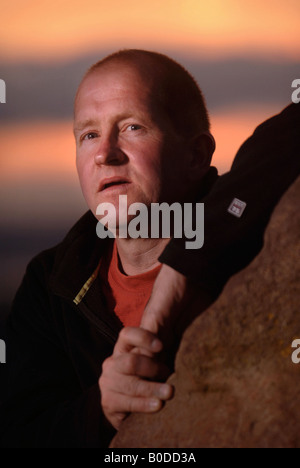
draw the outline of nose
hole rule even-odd
[[[110,135],[106,136],[102,135],[99,140],[99,145],[96,151],[95,156],[95,161],[96,165],[119,165],[123,164],[127,161],[127,157],[125,153],[119,148],[118,144],[117,139],[114,135]]]

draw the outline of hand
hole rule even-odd
[[[101,377],[99,379],[99,384],[101,395],[101,402],[104,413],[109,422],[117,429],[130,412],[140,412],[149,413],[158,411],[163,406],[163,401],[171,398],[173,393],[173,386],[160,382],[168,377],[170,373],[165,365],[156,361],[155,358],[162,349],[162,343],[155,335],[146,330],[140,328],[126,327],[120,332],[119,337],[114,349],[113,355],[104,361]]]
[[[154,284],[152,294],[143,314],[140,326],[154,334],[160,338],[164,344],[164,349],[168,350],[169,354],[176,351],[179,341],[184,331],[194,318],[206,309],[212,302],[212,297],[198,286],[190,281],[183,275],[172,268],[164,264]]]

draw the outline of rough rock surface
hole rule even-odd
[[[125,420],[111,447],[185,448],[206,447],[300,447],[300,364],[294,364],[290,358],[294,350],[291,346],[293,339],[300,338],[300,213],[299,209],[300,191],[300,177],[283,197],[274,212],[265,234],[265,245],[261,252],[247,268],[230,279],[218,300],[192,323],[184,334],[176,359],[175,373],[169,379],[175,387],[175,395],[158,414],[146,415],[134,414]]]

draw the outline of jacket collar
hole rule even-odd
[[[109,243],[113,239],[99,239],[96,234],[96,226],[98,221],[94,216],[91,211],[88,211],[73,227],[56,249],[56,253],[52,273],[50,277],[50,288],[56,294],[74,300],[78,295],[83,293],[83,288],[90,279],[90,286],[93,280],[92,276],[96,271],[100,260]]]

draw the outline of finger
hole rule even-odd
[[[156,398],[152,398],[134,397],[117,393],[113,393],[115,394],[110,395],[109,407],[106,406],[105,398],[102,399],[102,406],[104,411],[109,414],[114,415],[121,413],[125,414],[134,412],[141,413],[150,413],[155,412],[162,408],[163,404],[162,400]],[[112,412],[110,409],[110,406],[114,408]]]
[[[131,413],[124,412],[112,413],[108,412],[103,408],[105,416],[110,422],[113,427],[118,431],[122,423],[130,414]]]
[[[160,325],[158,322],[158,317],[153,310],[150,305],[148,307],[147,305],[143,313],[140,325],[140,327],[147,330],[156,335],[158,335],[160,329]]]
[[[154,358],[156,353],[154,353],[145,349],[143,349],[135,347],[130,352],[130,353],[142,355],[147,356],[151,358]]]
[[[128,353],[134,348],[140,348],[144,350],[149,353],[157,353],[161,351],[163,346],[160,340],[152,333],[147,330],[137,327],[124,327],[121,331],[114,349],[114,355]]]
[[[127,353],[118,356],[117,358],[114,358],[113,366],[113,370],[116,374],[125,375],[131,375],[158,381],[162,381],[166,379],[170,374],[169,370],[165,364],[147,356],[140,354]]]
[[[173,386],[167,383],[152,382],[148,380],[143,380],[138,377],[125,375],[127,376],[122,376],[118,379],[113,381],[107,380],[109,381],[104,382],[105,387],[105,391],[107,394],[112,393],[117,393],[133,397],[149,397],[158,398],[161,400],[169,400],[173,395]]]

